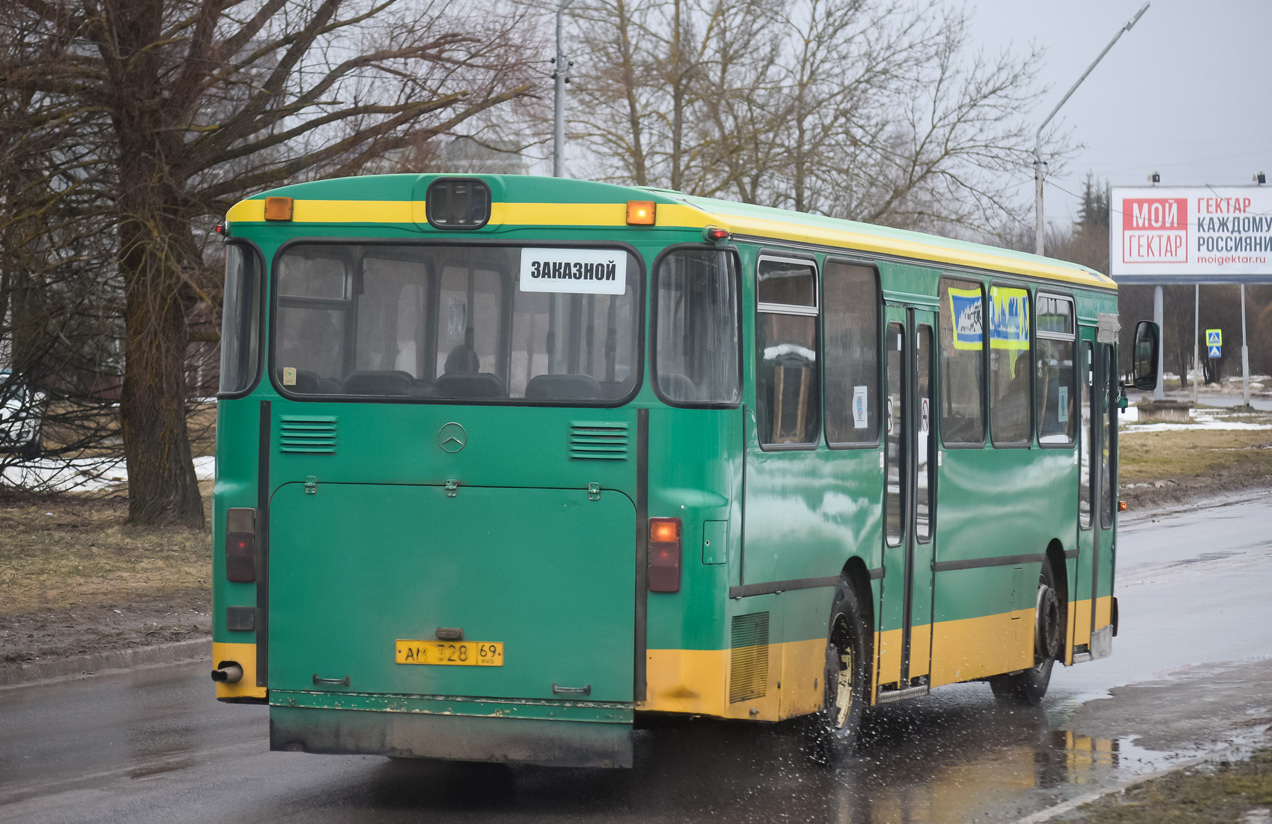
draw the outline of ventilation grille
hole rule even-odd
[[[337,417],[303,416],[282,416],[280,430],[280,451],[284,453],[302,453],[335,454],[337,446]]]
[[[628,424],[620,422],[576,422],[570,422],[569,449],[569,457],[573,460],[626,460],[628,456]]]
[[[762,612],[748,615],[736,616],[732,619],[731,664],[729,686],[729,699],[731,703],[765,697],[767,688],[769,652],[769,612]]]

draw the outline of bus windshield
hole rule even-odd
[[[285,393],[303,396],[369,396],[427,400],[615,405],[633,395],[639,372],[639,287],[642,265],[632,253],[614,249],[522,247],[518,246],[301,243],[289,246],[279,258],[275,274],[276,310],[272,361],[275,380]]]

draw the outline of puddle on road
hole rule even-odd
[[[415,815],[432,809],[444,821],[449,813],[515,813],[520,820],[541,821],[580,818],[604,820],[746,821],[829,821],[845,823],[1011,821],[1053,804],[1161,767],[1161,755],[1144,751],[1127,741],[1097,738],[1054,727],[1056,714],[1035,708],[1013,709],[998,706],[984,685],[966,685],[914,701],[876,708],[863,728],[859,755],[833,769],[812,764],[804,752],[799,724],[753,725],[701,720],[670,722],[638,732],[635,767],[629,771],[585,771],[398,762],[384,767],[371,786],[372,805]]]

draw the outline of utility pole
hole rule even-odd
[[[1043,207],[1043,194],[1044,166],[1041,156],[1041,134],[1049,122],[1124,33],[1132,28],[1149,7],[1150,3],[1146,2],[1139,10],[1118,32],[1039,126],[1035,138],[1034,162],[1036,195],[1035,200],[1035,210],[1036,254],[1044,255],[1044,241],[1045,225]]]
[[[563,13],[573,0],[562,0],[556,12],[556,53],[553,60],[554,66],[553,78],[555,82],[554,107],[553,177],[561,177],[563,173],[563,150],[565,138],[564,127],[564,111],[565,85],[568,81],[568,69],[574,64],[567,61],[563,50],[562,25]]]

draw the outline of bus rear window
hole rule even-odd
[[[275,382],[289,395],[364,396],[437,401],[608,404],[620,402],[634,392],[639,371],[639,304],[640,262],[628,252],[602,249],[466,246],[300,244],[289,247],[279,259],[277,275],[279,286],[272,359]]]
[[[654,348],[656,388],[666,400],[676,405],[733,406],[740,402],[740,341],[738,324],[739,282],[737,260],[733,252],[707,249],[684,249],[670,253],[659,262],[655,280],[656,322]]]

